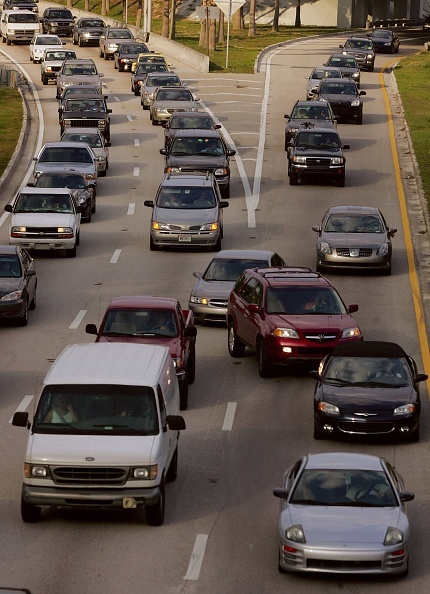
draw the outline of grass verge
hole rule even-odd
[[[23,112],[22,99],[18,89],[0,85],[0,177],[2,176],[11,158],[17,144],[21,130],[23,118]]]

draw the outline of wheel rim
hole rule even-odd
[[[231,326],[229,327],[228,338],[228,344],[230,351],[233,351],[234,350],[235,342],[235,335],[233,326]]]

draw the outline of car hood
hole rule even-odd
[[[53,213],[42,212],[38,213],[14,213],[11,219],[11,226],[42,227],[73,227],[76,220],[76,215],[73,213]]]
[[[172,101],[158,101],[153,103],[153,110],[155,107],[163,109],[173,109],[176,111],[184,111],[194,109],[198,107],[195,101],[184,101],[174,100]]]
[[[96,83],[101,83],[101,78],[97,75],[66,75],[62,74],[60,77],[66,81],[73,80],[73,85],[90,85]]]
[[[176,224],[201,225],[218,220],[218,208],[198,209],[173,209],[161,208],[155,207],[153,214],[153,220],[169,224]]]
[[[415,400],[414,394],[414,390],[412,386],[397,387],[393,386],[386,387],[344,386],[332,386],[328,384],[323,384],[320,391],[315,395],[320,399],[335,405],[341,408],[343,414],[356,411],[365,407],[366,411],[377,410],[379,411],[384,408],[395,408],[396,405],[407,403]]]
[[[360,71],[355,68],[347,67],[339,67],[339,69],[341,72],[343,77],[349,77],[353,74],[358,72]]]
[[[235,285],[235,281],[208,281],[201,279],[196,283],[192,292],[192,295],[203,296],[207,297],[208,299],[219,298],[228,299],[232,289]]]
[[[64,110],[61,116],[65,119],[71,119],[75,118],[82,119],[107,119],[107,111],[96,111],[92,110],[78,111],[68,111]]]
[[[292,119],[288,122],[287,127],[301,128],[299,127],[305,122],[311,122],[318,126],[318,128],[327,128],[334,129],[336,126],[334,122],[330,120],[322,120],[309,118],[309,119],[304,120],[302,119],[298,120]]]
[[[374,46],[381,46],[386,44],[389,45],[393,42],[393,40],[389,38],[375,37],[371,37],[372,41]]]
[[[295,147],[294,153],[298,155],[304,154],[307,157],[317,157],[321,158],[326,157],[338,157],[342,156],[342,152],[339,148],[333,147],[327,147],[323,148],[321,147],[313,149],[307,148]]]
[[[400,507],[379,507],[315,506],[311,506],[290,504],[281,514],[281,525],[283,529],[296,524],[302,525],[308,546],[312,544],[327,547],[331,545],[340,545],[346,549],[361,544],[373,543],[382,545],[385,537],[387,527],[398,527],[401,511]]]
[[[331,247],[345,247],[345,246],[353,248],[361,247],[376,248],[387,240],[384,234],[378,233],[325,233],[321,238],[322,241],[327,241]]]
[[[228,162],[227,158],[223,155],[217,156],[210,156],[203,154],[199,155],[189,155],[179,156],[169,155],[166,160],[166,166],[176,167],[180,168],[184,167],[204,170],[218,168],[224,168],[227,166]]]
[[[81,34],[90,33],[99,33],[101,34],[104,30],[104,28],[102,27],[82,27],[84,28],[80,28],[79,31]]]
[[[113,342],[123,343],[125,342],[133,344],[145,344],[158,345],[168,347],[172,357],[176,357],[180,355],[181,351],[181,342],[179,337],[142,336],[115,336],[101,335],[98,342],[108,342],[115,343]]]
[[[275,315],[271,314],[270,318],[275,327],[292,327],[302,332],[315,332],[322,333],[326,331],[339,332],[343,329],[358,326],[353,317],[349,313],[341,314],[324,314],[312,313],[310,314],[297,315],[291,314],[281,314]]]
[[[4,278],[0,278],[0,298],[12,292],[20,289],[22,285],[22,278],[6,278],[2,277]]]
[[[331,104],[344,105],[350,104],[353,101],[360,98],[358,95],[351,95],[331,94],[327,94],[321,93],[323,94],[319,95]]]

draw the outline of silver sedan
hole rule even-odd
[[[61,137],[61,142],[81,142],[89,145],[97,157],[98,175],[102,177],[106,176],[109,165],[109,148],[112,144],[106,140],[100,130],[96,128],[74,127],[65,129]]]
[[[279,563],[278,568],[281,573],[292,572],[320,572],[342,574],[394,574],[405,576],[408,571],[408,557],[410,530],[404,502],[414,499],[414,493],[404,491],[403,481],[400,475],[388,461],[380,457],[362,454],[337,452],[304,456],[284,473],[283,487],[274,490],[272,494],[281,499],[279,523]]]
[[[317,270],[322,271],[331,268],[378,270],[387,275],[391,274],[392,247],[391,239],[398,230],[388,226],[381,212],[377,208],[364,206],[336,206],[329,209],[325,214],[320,225],[311,228],[318,233],[317,246]]]

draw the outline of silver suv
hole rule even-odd
[[[106,27],[101,36],[99,42],[99,56],[107,61],[109,58],[113,58],[115,52],[118,48],[118,44],[125,40],[134,40],[134,36],[130,30],[126,28],[116,28]]]
[[[100,94],[102,92],[102,81],[103,73],[99,73],[93,59],[66,59],[63,63],[57,77],[57,94],[56,98],[59,99],[63,92],[68,86],[77,85],[94,86]]]

